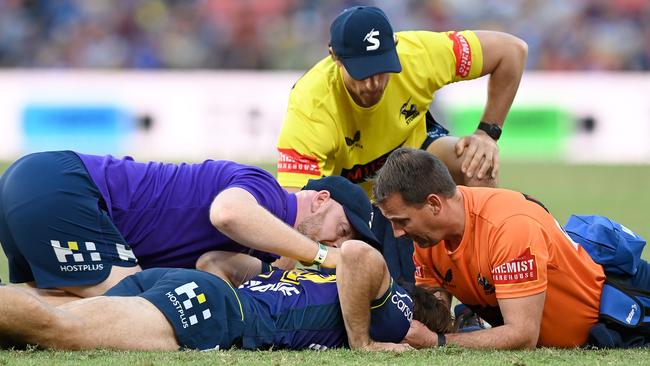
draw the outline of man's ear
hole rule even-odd
[[[432,193],[427,196],[425,204],[431,209],[434,214],[438,214],[442,208],[442,202],[441,197],[437,195]]]
[[[331,192],[324,190],[320,190],[322,191],[319,191],[313,196],[312,201],[312,212],[316,211],[331,198],[330,193]]]
[[[339,62],[339,58],[337,56],[334,52],[333,48],[330,46],[328,46],[328,52],[334,62],[337,63]]]

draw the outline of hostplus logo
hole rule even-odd
[[[412,103],[409,105],[411,98],[410,96],[409,99],[401,106],[400,110],[400,114],[404,116],[406,124],[409,125],[417,116],[421,113],[417,111],[417,106]]]
[[[101,255],[96,249],[95,243],[91,242],[84,242],[85,250],[84,252],[80,251],[78,242],[74,241],[67,241],[67,247],[62,246],[59,240],[51,240],[50,242],[59,263],[61,263],[60,268],[61,272],[81,272],[98,271],[103,269],[103,264],[96,262],[101,262]]]
[[[198,285],[193,281],[176,288],[173,292],[170,291],[165,294],[176,309],[183,328],[187,328],[198,323],[199,320],[196,314],[200,311],[203,320],[207,320],[212,316],[209,308],[202,310],[198,310],[194,308],[195,303],[199,305],[207,306],[206,302],[207,300],[204,293],[197,293]]]

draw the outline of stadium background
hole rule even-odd
[[[259,164],[274,173],[275,144],[290,87],[303,72],[326,54],[329,23],[342,8],[357,4],[373,4],[384,8],[397,31],[415,29],[440,31],[470,29],[500,30],[514,34],[528,42],[529,54],[525,75],[500,142],[502,153],[501,186],[527,192],[545,202],[562,224],[571,213],[598,213],[612,217],[647,238],[650,177],[650,74],[650,2],[643,0],[482,0],[393,1],[203,0],[177,1],[143,0],[62,0],[56,1],[0,0],[0,162],[0,173],[13,160],[28,152],[52,149],[74,149],[85,152],[130,155],[138,159],[161,159],[178,162],[225,158]],[[435,115],[456,134],[465,133],[474,129],[485,101],[485,79],[447,86],[440,92],[432,108]],[[495,363],[519,362],[529,357],[525,354],[493,355]],[[5,257],[0,255],[0,278],[7,279]],[[351,356],[335,354],[346,362],[362,362]],[[486,359],[470,354],[464,361],[482,362]],[[2,360],[17,361],[20,356],[0,354]],[[418,357],[405,361],[418,363]]]

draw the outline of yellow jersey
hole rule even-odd
[[[472,31],[450,32],[409,31],[396,33],[398,39],[397,50],[403,70],[397,74],[392,74],[382,97],[376,105],[366,108],[356,105],[344,84],[340,69],[330,57],[323,59],[298,80],[291,92],[287,111],[278,141],[278,179],[281,185],[287,187],[303,187],[309,179],[332,175],[341,175],[355,183],[359,183],[369,193],[372,187],[368,181],[384,163],[390,152],[402,146],[420,148],[427,137],[426,114],[437,90],[449,83],[480,77],[483,64],[483,56],[478,38]]]

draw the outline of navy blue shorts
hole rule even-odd
[[[431,111],[427,111],[426,118],[426,128],[427,134],[426,138],[421,147],[421,149],[426,150],[430,144],[441,137],[447,136],[449,135],[449,131],[435,120],[430,112]]]
[[[146,270],[127,277],[104,294],[108,296],[138,296],[143,297],[159,309],[173,326],[178,343],[184,348],[200,350],[219,349],[228,349],[239,344],[244,331],[244,317],[241,303],[234,289],[219,277],[203,271],[175,268],[155,268]]]
[[[389,269],[391,276],[400,283],[405,283],[414,284],[415,280],[414,274],[415,270],[413,259],[414,248],[413,240],[407,237],[395,238],[390,221],[384,216],[378,207],[373,206],[373,217],[372,230],[378,240],[381,244],[381,251]]]
[[[79,157],[71,151],[32,153],[13,163],[0,179],[0,242],[9,262],[10,281],[16,283],[35,281],[38,288],[91,285],[100,283],[107,278],[113,265],[125,267],[135,266],[137,261],[126,241],[111,221],[100,193]]]

